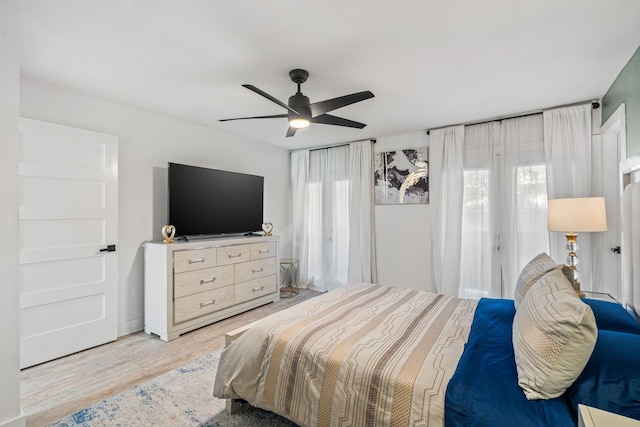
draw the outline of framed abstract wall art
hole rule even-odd
[[[375,204],[429,204],[429,147],[422,148],[393,151],[376,154],[374,178],[375,186]]]

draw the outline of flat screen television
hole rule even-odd
[[[263,201],[264,177],[173,163],[169,163],[168,170],[168,223],[176,227],[176,236],[201,236],[252,233],[261,230],[263,221]]]

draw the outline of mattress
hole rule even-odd
[[[444,417],[444,396],[447,385],[456,368],[468,337],[477,302],[438,294],[362,283],[354,284],[321,295],[263,319],[223,351],[214,386],[214,395],[221,398],[237,398],[246,400],[252,405],[277,413],[303,426],[442,426]]]

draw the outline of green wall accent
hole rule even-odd
[[[603,98],[602,123],[604,124],[606,121],[622,103],[625,103],[626,119],[627,157],[640,154],[640,47],[629,60]]]

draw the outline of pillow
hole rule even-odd
[[[596,322],[591,308],[580,300],[560,269],[554,269],[536,282],[526,294],[514,318],[512,335],[518,379],[518,383],[529,400],[559,397],[576,379],[586,364],[593,350],[597,336]]]
[[[599,330],[604,330],[629,333],[640,334],[640,323],[631,316],[622,305],[612,302],[599,300],[583,299],[583,301],[591,307],[595,317],[597,326]]]
[[[515,290],[514,303],[516,311],[527,293],[527,292],[534,283],[546,273],[557,267],[557,265],[544,251],[532,259],[523,269],[517,281]]]
[[[640,358],[640,335],[609,331],[599,331],[599,333],[594,350],[587,364],[572,386],[567,389],[566,397],[576,412],[579,403],[605,410],[636,419],[640,419]]]

